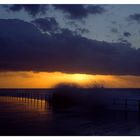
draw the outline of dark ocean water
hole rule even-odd
[[[47,100],[48,99],[44,100],[24,98],[4,96],[0,96],[0,135],[3,136],[20,136],[34,135],[37,136],[74,136],[76,135],[81,136],[96,135],[100,136],[109,135],[118,135],[116,136],[125,135],[140,135],[140,121],[138,116],[138,112],[127,112],[118,111],[114,111],[100,112],[98,115],[84,108],[81,110],[78,108],[72,108],[61,110],[57,110],[51,106]]]

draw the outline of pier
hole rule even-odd
[[[26,99],[42,100],[51,100],[52,96],[51,91],[50,89],[0,89],[0,96],[9,97],[7,98],[17,97],[18,100],[18,98],[23,99],[27,100]]]
[[[88,110],[89,106],[87,106],[87,101],[89,105],[92,106],[94,105],[94,101],[98,100],[106,109],[111,110],[120,110],[126,112],[132,111],[139,112],[139,117],[140,115],[140,97],[139,90],[133,93],[130,92],[130,94],[126,89],[126,94],[124,90],[121,91],[121,90],[117,92],[116,90],[108,89],[102,89],[104,90],[96,93],[93,93],[94,89],[92,90],[87,89],[83,90],[82,88],[79,93],[75,92],[73,93],[69,93],[71,100],[75,100],[80,102],[79,103],[85,107],[86,107],[86,105]],[[46,100],[51,103],[53,94],[53,89],[0,89],[0,96],[3,96],[9,98],[15,97],[18,99],[24,100],[28,99],[39,100]],[[63,96],[59,96],[59,98],[63,98]],[[100,92],[104,92],[105,93],[100,93]],[[64,101],[64,99],[61,100]]]

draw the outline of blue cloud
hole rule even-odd
[[[31,23],[20,20],[14,19],[1,19],[0,22],[0,71],[59,71],[69,73],[79,73],[102,74],[128,75],[140,75],[140,49],[136,49],[132,48],[130,44],[126,42],[110,43],[111,42],[99,41],[95,40],[86,38],[68,29],[59,28],[61,31],[49,35],[41,32],[36,26]]]

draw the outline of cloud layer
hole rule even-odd
[[[94,15],[98,14],[101,14],[105,12],[106,11],[102,6],[98,5],[84,5],[80,4],[82,5],[78,4],[77,5],[71,4],[56,4],[58,5],[53,5],[55,8],[60,10],[64,12],[65,13],[67,13],[69,18],[74,19],[81,19],[86,17],[90,14],[96,14]]]
[[[126,42],[120,43],[109,43],[109,42],[93,40],[83,37],[75,32],[67,29],[57,27],[59,30],[59,32],[53,32],[54,28],[47,28],[50,26],[41,22],[41,28],[50,34],[43,33],[32,23],[26,22],[21,20],[13,19],[1,19],[0,22],[0,70],[3,71],[51,71],[51,72],[55,71],[59,71],[69,73],[79,73],[102,74],[125,75],[140,75],[140,49],[136,49],[132,48],[130,44]],[[54,25],[57,25],[54,20]],[[40,21],[39,24],[40,27]]]
[[[32,23],[38,27],[38,28],[44,32],[54,32],[58,31],[59,27],[58,23],[56,22],[55,18],[51,17],[48,17],[44,18],[38,18],[32,21]]]
[[[140,23],[140,14],[138,13],[136,13],[131,15],[130,14],[129,19],[137,22],[138,23]]]
[[[128,32],[124,32],[123,35],[126,37],[130,37],[131,35],[132,34]]]
[[[22,10],[26,11],[29,15],[34,16],[35,16],[39,14],[45,14],[47,11],[49,6],[52,6],[54,9],[59,10],[65,14],[67,14],[67,17],[71,19],[81,19],[85,18],[90,14],[96,15],[97,14],[101,14],[105,12],[106,11],[105,8],[100,5],[89,5],[75,4],[77,5],[73,4],[61,4],[49,5],[41,4],[43,5],[35,4],[13,4],[15,5],[11,5],[5,6],[9,11],[18,12],[21,10]]]
[[[29,15],[34,16],[38,15],[39,14],[45,14],[47,10],[47,6],[49,5],[45,5],[33,4],[16,4],[12,5],[9,5],[6,7],[9,11],[18,12],[21,10],[22,10],[26,11]]]

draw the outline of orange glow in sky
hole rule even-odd
[[[80,74],[69,74],[58,72],[0,72],[0,88],[51,88],[60,83],[75,83],[83,87],[90,87],[91,85],[98,84],[104,85],[104,87],[115,88],[136,88],[140,88],[140,76],[124,76],[106,75],[98,75]]]

